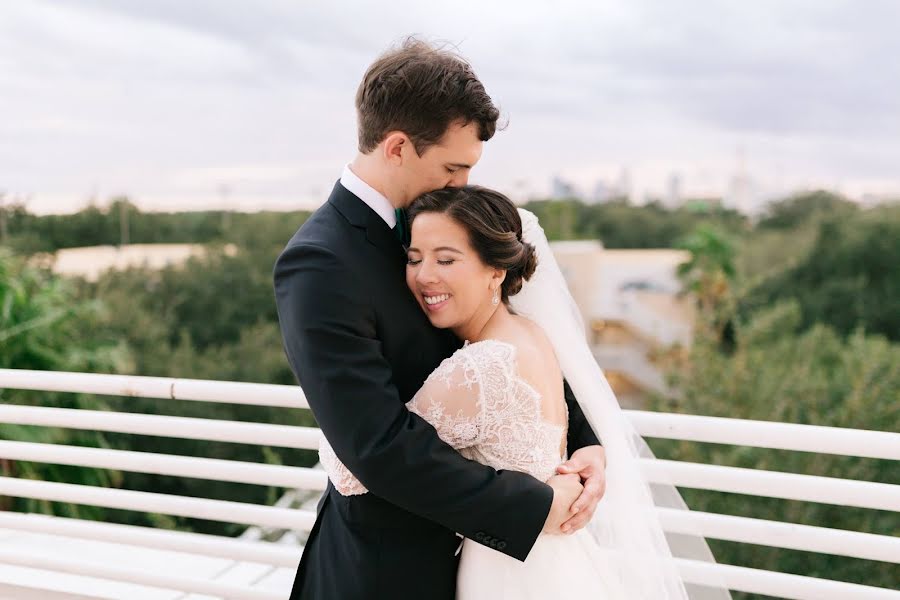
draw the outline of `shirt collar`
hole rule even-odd
[[[349,163],[344,167],[340,182],[343,186],[361,200],[373,210],[385,221],[389,228],[393,229],[396,224],[396,216],[394,207],[389,200],[356,175],[351,169]]]

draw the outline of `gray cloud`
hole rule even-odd
[[[894,157],[900,156],[900,43],[893,30],[900,17],[900,6],[890,2],[652,2],[482,3],[466,0],[444,5],[405,1],[376,6],[353,3],[242,2],[209,0],[137,2],[84,0],[66,3],[10,3],[0,7],[0,145],[0,188],[34,194],[42,209],[74,208],[90,190],[129,192],[149,203],[179,197],[216,199],[217,189],[228,186],[235,201],[317,202],[355,148],[352,97],[360,76],[374,56],[410,32],[459,44],[509,118],[511,126],[491,142],[476,176],[480,182],[510,190],[522,179],[539,191],[554,172],[566,174],[585,184],[630,165],[639,185],[660,190],[669,172],[680,171],[706,186],[724,185],[736,165],[735,150],[743,147],[749,166],[761,179],[779,177],[786,185],[837,182],[856,190],[900,189]]]

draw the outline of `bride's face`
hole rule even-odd
[[[495,288],[499,287],[505,272],[485,265],[470,244],[468,232],[463,226],[444,214],[438,213],[421,213],[413,220],[406,275],[407,285],[434,326],[441,328],[463,328],[479,316],[492,310],[491,299]]]

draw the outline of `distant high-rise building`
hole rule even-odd
[[[590,200],[593,203],[601,203],[609,201],[614,196],[616,191],[614,187],[610,186],[604,179],[598,179],[594,187]]]
[[[745,168],[744,150],[739,148],[737,158],[737,172],[731,177],[728,190],[723,200],[723,206],[750,216],[756,215],[763,209],[763,205],[759,198],[759,193],[754,181]]]
[[[616,195],[629,203],[633,201],[632,179],[630,171],[627,167],[623,167],[620,174],[617,189],[618,193]]]
[[[555,175],[552,180],[552,188],[551,197],[554,199],[566,199],[577,198],[579,197],[577,193],[574,185],[570,182],[563,179],[558,175]]]
[[[665,200],[665,205],[669,208],[675,208],[682,205],[682,179],[680,174],[676,173],[671,173],[668,180],[667,193]]]

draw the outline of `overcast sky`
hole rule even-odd
[[[94,196],[103,204],[112,195],[125,193],[145,209],[205,208],[309,208],[320,204],[355,151],[354,93],[363,71],[379,53],[408,34],[452,42],[471,62],[510,124],[487,144],[472,181],[501,189],[519,199],[548,191],[551,177],[559,174],[590,192],[599,178],[614,183],[627,168],[636,197],[665,193],[671,175],[678,174],[685,194],[722,194],[742,168],[762,195],[821,185],[853,195],[900,193],[900,1],[601,1],[429,2],[405,0],[379,3],[197,0],[24,2],[0,1],[0,192],[28,197],[28,209],[37,212],[71,212]]]

